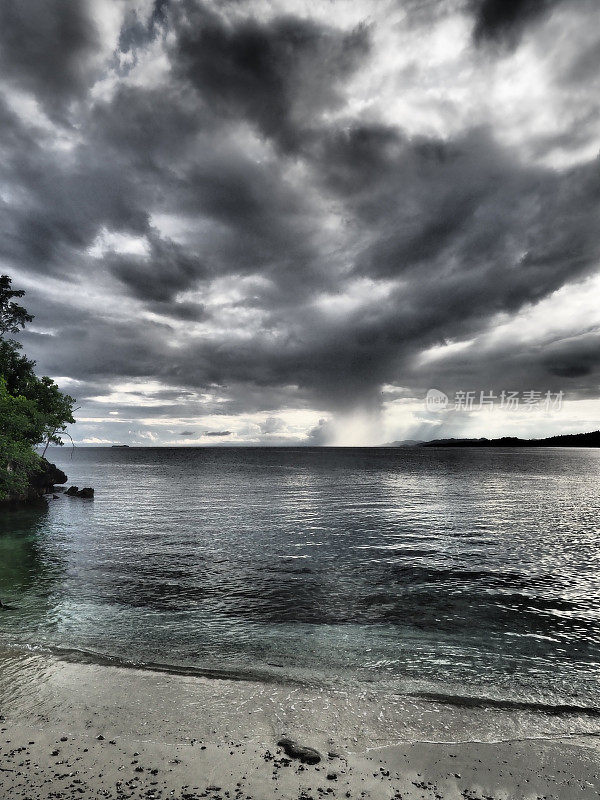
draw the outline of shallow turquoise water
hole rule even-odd
[[[0,612],[0,645],[53,649],[71,658],[105,659],[173,669],[347,687],[368,685],[403,694],[424,694],[463,703],[482,697],[501,705],[537,704],[561,714],[573,709],[593,718],[600,708],[600,454],[593,450],[369,449],[83,449],[63,449],[50,454],[76,484],[96,487],[94,502],[62,497],[43,511],[0,514],[0,597],[16,609]]]

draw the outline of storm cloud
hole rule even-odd
[[[477,41],[512,38],[514,42],[523,28],[541,18],[551,10],[560,0],[476,0],[473,4],[476,20],[474,30],[474,36]]]
[[[598,291],[600,186],[598,89],[600,11],[592,2],[384,2],[379,7],[340,0],[309,12],[299,1],[208,4],[198,0],[5,3],[0,12],[0,178],[2,268],[25,290],[35,322],[21,338],[28,353],[78,399],[80,420],[72,432],[77,441],[163,443],[224,438],[235,443],[327,443],[344,440],[343,425],[366,426],[376,440],[410,438],[423,427],[414,410],[428,388],[562,390],[576,402],[598,400],[598,312],[584,300]]]
[[[52,116],[74,98],[82,99],[91,88],[94,79],[100,76],[95,58],[100,48],[100,34],[88,6],[84,3],[65,0],[6,0],[0,6],[0,64],[4,81],[34,95],[43,106],[45,111]]]

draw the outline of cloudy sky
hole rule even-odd
[[[78,443],[182,444],[251,443],[375,444],[398,439],[464,435],[542,435],[600,428],[600,159],[600,4],[593,0],[323,0],[4,0],[0,5],[0,134],[1,270],[27,291],[27,306],[37,317],[21,341],[40,368],[79,400],[74,438]],[[465,410],[454,400],[459,392],[518,392],[522,405]],[[562,407],[522,402],[526,392],[563,393]],[[445,411],[428,410],[422,401],[430,387],[449,395]]]

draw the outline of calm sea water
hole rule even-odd
[[[71,657],[139,664],[189,672],[300,681],[319,686],[371,686],[402,693],[515,705],[566,706],[591,716],[600,715],[600,452],[591,450],[361,449],[80,449],[52,451],[51,455],[77,485],[96,487],[94,502],[62,497],[45,510],[0,514],[0,598],[16,607],[0,613],[0,644],[14,648],[45,648]]]

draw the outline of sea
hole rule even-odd
[[[0,513],[0,599],[12,609],[0,609],[0,646],[10,653],[50,653],[55,658],[201,676],[344,691],[346,697],[370,692],[453,706],[510,709],[571,721],[577,729],[600,730],[600,452],[592,449],[428,448],[63,448],[49,450],[48,457],[68,474],[70,484],[95,488],[94,501],[60,495],[44,508]]]

